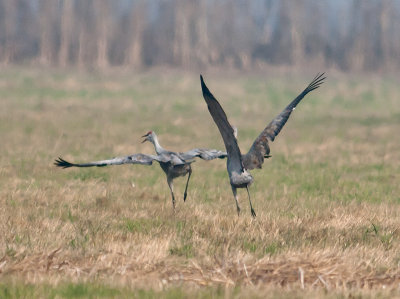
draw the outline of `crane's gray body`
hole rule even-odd
[[[239,173],[234,170],[233,171],[228,169],[228,173],[230,173],[230,183],[233,187],[238,188],[245,188],[253,183],[254,180],[251,174],[250,174],[245,168],[243,172]]]
[[[172,180],[179,177],[186,176],[191,170],[191,163],[187,163],[183,164],[175,165],[170,162],[165,163],[163,162],[159,162],[160,166],[166,175],[168,180]]]

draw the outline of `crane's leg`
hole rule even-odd
[[[250,197],[249,188],[248,190],[248,185],[246,185],[246,187],[248,195],[250,205],[252,217],[253,216],[255,219],[256,215],[256,214],[253,208],[252,203]]]
[[[231,185],[232,190],[235,200],[237,209],[238,217],[240,214],[240,209],[237,195],[237,191],[236,187],[235,187]]]
[[[184,194],[184,202],[186,199],[187,195],[187,191],[189,182],[192,172],[192,170],[190,166],[189,167],[188,177],[187,181]]]
[[[170,189],[172,198],[173,209],[175,212],[175,199],[173,189],[173,179],[167,178],[167,182]]]

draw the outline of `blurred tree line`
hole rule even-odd
[[[167,65],[184,68],[214,66],[219,67],[252,68],[266,64],[296,66],[314,65],[320,67],[334,67],[344,70],[378,70],[397,69],[400,65],[400,0],[252,0],[40,0],[0,0],[0,64],[36,62],[41,65],[62,67],[103,68],[122,65],[137,68],[143,68],[156,65]]]

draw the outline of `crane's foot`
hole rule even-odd
[[[237,206],[237,212],[238,216],[240,216],[240,212],[241,210],[239,206]]]
[[[257,217],[256,216],[256,214],[253,208],[251,208],[251,213],[253,218]]]
[[[185,203],[187,197],[187,193],[185,191],[184,195],[184,199],[183,199]]]

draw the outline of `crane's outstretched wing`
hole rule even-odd
[[[196,157],[198,157],[204,160],[212,160],[218,158],[223,159],[227,157],[227,153],[214,149],[201,149],[196,148],[191,150],[187,152],[181,153],[180,154],[185,160],[188,159],[192,159]]]
[[[226,149],[228,157],[228,168],[239,173],[243,173],[243,166],[241,154],[240,150],[238,146],[237,141],[234,135],[234,130],[230,124],[224,111],[219,103],[209,90],[205,84],[202,76],[200,75],[201,84],[203,96],[207,104],[210,113],[219,130],[224,142]]]
[[[254,142],[248,153],[245,155],[243,155],[243,162],[246,169],[261,168],[265,156],[266,158],[270,151],[268,144],[268,139],[274,141],[275,138],[279,133],[289,118],[290,115],[300,101],[310,92],[318,88],[324,82],[323,80],[327,78],[324,77],[324,73],[318,74],[316,76],[303,92],[298,95],[276,118],[271,121],[268,125],[257,138]]]
[[[152,155],[138,154],[122,157],[118,157],[107,160],[96,161],[87,163],[79,163],[77,164],[68,162],[60,157],[55,160],[54,164],[59,167],[65,168],[74,167],[101,167],[111,165],[134,164],[151,165],[154,160],[159,161],[161,160],[156,156]]]

